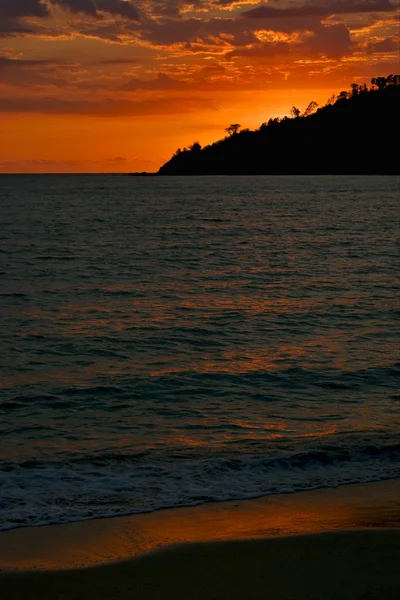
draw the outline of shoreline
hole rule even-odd
[[[356,484],[234,502],[212,503],[194,507],[163,510],[151,513],[66,524],[8,530],[0,533],[0,589],[5,600],[177,600],[395,600],[400,597],[400,478],[376,483]]]
[[[17,528],[0,532],[0,571],[71,569],[91,567],[133,558],[180,544],[272,538],[328,532],[370,529],[400,529],[400,478],[377,482],[350,484],[332,488],[323,488],[286,494],[270,495],[255,499],[209,503],[191,507],[163,509],[154,512],[103,518],[62,524]]]

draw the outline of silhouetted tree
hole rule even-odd
[[[354,83],[352,83],[351,86],[351,92],[352,96],[354,96],[358,95],[359,91],[359,87],[358,84]]]
[[[193,143],[189,148],[192,152],[200,152],[201,150],[201,144],[197,141]]]
[[[387,78],[383,77],[379,77],[377,78],[372,78],[371,83],[372,85],[377,87],[378,89],[379,90],[384,90],[387,84]]]
[[[400,85],[400,75],[394,75],[392,74],[388,76],[386,82],[387,80],[387,85],[388,87]]]
[[[241,126],[241,125],[237,123],[233,123],[235,124],[232,124],[224,130],[231,136],[237,134]]]
[[[300,109],[296,108],[298,107],[293,106],[290,111],[292,118],[296,118],[300,117],[301,113]]]
[[[305,110],[303,114],[304,117],[310,116],[317,108],[318,107],[318,103],[314,101],[311,101]]]

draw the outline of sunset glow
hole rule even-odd
[[[267,3],[234,0],[193,2],[182,0],[50,0],[0,0],[0,123],[2,134],[0,149],[0,172],[110,172],[155,171],[180,147],[185,147],[197,140],[204,145],[224,136],[224,130],[231,122],[239,122],[244,127],[255,128],[272,117],[287,115],[294,104],[303,111],[311,100],[323,105],[331,95],[349,87],[351,83],[369,83],[372,77],[398,72],[399,61],[398,2],[392,0],[271,0]]]

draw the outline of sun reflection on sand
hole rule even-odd
[[[268,538],[293,535],[376,527],[400,527],[398,506],[399,484],[397,479],[379,483],[351,485],[329,490],[318,490],[235,502],[211,503],[197,507],[158,511],[148,514],[36,528],[21,529],[0,533],[0,565],[2,569],[62,569],[96,565],[133,557],[179,543]]]

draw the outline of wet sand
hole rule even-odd
[[[197,507],[160,511],[155,513],[61,525],[13,530],[0,534],[0,594],[5,600],[24,599],[106,600],[191,599],[273,599],[394,600],[400,598],[400,479],[383,482],[346,486],[237,502],[214,503]]]

